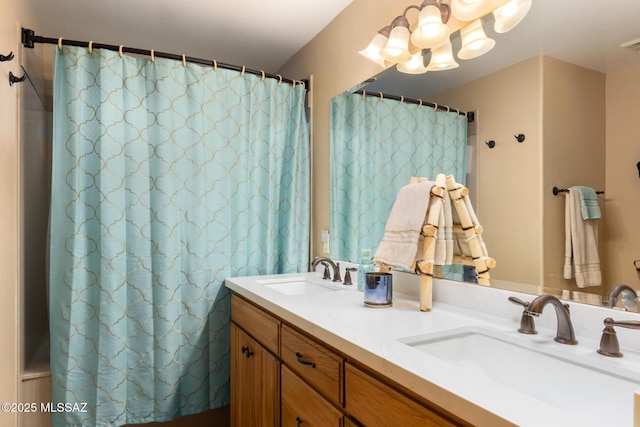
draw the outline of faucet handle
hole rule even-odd
[[[527,301],[526,302],[516,297],[512,296],[511,296],[507,299],[511,302],[515,304],[520,305],[526,308],[531,303]]]
[[[329,268],[329,264],[323,261],[323,262],[320,263],[324,266],[323,279],[331,279],[331,276]]]
[[[343,284],[346,285],[353,285],[353,283],[351,277],[351,272],[356,272],[358,268],[354,267],[347,267],[345,270],[345,278]]]
[[[513,296],[509,296],[508,300],[516,305],[520,305],[524,307],[524,311],[523,311],[518,332],[526,334],[537,334],[535,327],[534,317],[528,314],[527,309],[530,304],[530,302],[522,300]]]
[[[600,354],[611,357],[622,357],[624,354],[620,352],[619,343],[616,332],[612,326],[618,326],[633,329],[640,329],[640,321],[616,321],[609,317],[604,319],[605,327],[601,338],[600,347],[597,351]]]
[[[618,326],[627,328],[632,329],[640,329],[640,321],[616,321],[613,319],[609,317],[607,317],[604,321],[605,326]]]

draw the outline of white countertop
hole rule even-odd
[[[394,273],[393,308],[368,308],[363,305],[363,292],[327,281],[322,282],[340,290],[304,295],[286,295],[255,281],[273,278],[303,277],[319,281],[321,276],[315,272],[270,276],[231,278],[226,280],[227,287],[283,319],[332,346],[343,353],[477,426],[621,426],[634,426],[633,393],[624,398],[611,399],[600,389],[588,390],[589,384],[578,384],[589,400],[579,407],[559,408],[554,403],[531,398],[512,389],[469,379],[453,364],[410,347],[397,339],[471,326],[491,329],[523,345],[548,350],[571,360],[582,360],[623,376],[640,385],[640,332],[617,329],[624,358],[607,358],[596,353],[605,317],[610,316],[618,320],[640,319],[639,315],[571,303],[571,316],[579,344],[575,346],[564,345],[554,342],[556,318],[554,310],[548,306],[536,321],[538,335],[524,335],[517,332],[523,308],[507,302],[507,296],[514,295],[524,300],[531,300],[532,296],[444,280],[434,280],[434,302],[432,312],[420,312],[414,276]],[[527,368],[522,366],[523,383],[537,379],[527,377]],[[565,378],[570,382],[580,378]]]

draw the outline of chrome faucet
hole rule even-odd
[[[311,263],[312,267],[316,267],[320,263],[324,264],[328,264],[332,267],[333,271],[333,277],[332,282],[341,282],[342,280],[340,274],[339,263],[334,263],[330,258],[324,257],[317,257]],[[324,279],[328,279],[325,274]]]
[[[525,313],[529,316],[533,316],[538,317],[542,312],[545,306],[550,303],[554,306],[557,317],[557,333],[554,339],[557,342],[564,344],[574,345],[578,343],[576,339],[570,317],[569,306],[568,304],[564,304],[555,296],[547,294],[544,294],[534,299],[525,309]]]
[[[618,301],[619,296],[622,294],[623,305],[627,308],[634,308],[637,304],[637,295],[636,291],[629,286],[624,284],[619,284],[610,290],[607,297],[607,300],[602,303],[608,307],[615,307]]]

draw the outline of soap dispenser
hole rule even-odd
[[[365,288],[365,275],[367,272],[371,272],[375,271],[375,267],[371,261],[371,249],[363,249],[362,254],[361,261],[358,267],[357,274],[358,272],[357,283],[357,290],[363,292],[364,292]]]

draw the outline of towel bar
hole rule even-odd
[[[567,192],[570,190],[566,189],[561,189],[557,187],[554,186],[553,189],[553,195],[556,196],[560,193],[563,192]],[[603,194],[606,192],[602,191],[596,191],[596,194]]]

